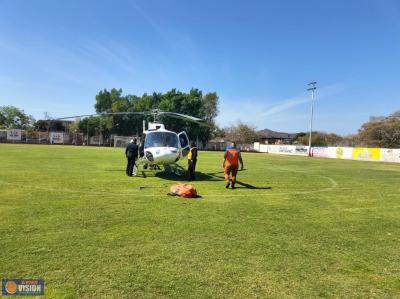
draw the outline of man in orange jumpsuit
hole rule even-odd
[[[240,161],[241,166],[241,170],[243,170],[243,162],[240,151],[237,148],[236,150],[236,146],[235,142],[232,142],[230,147],[225,151],[224,158],[223,166],[224,170],[224,174],[226,182],[226,188],[229,188],[231,182],[232,184],[231,186],[233,190],[235,187],[237,171],[238,171],[239,163]],[[232,178],[230,180],[230,174],[232,174]]]

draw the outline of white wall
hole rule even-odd
[[[342,159],[368,161],[374,161],[391,162],[400,163],[400,149],[369,148],[337,147],[312,147],[311,152],[313,157]],[[258,143],[254,143],[254,150],[261,152],[276,154],[308,156],[308,146],[284,145],[267,145]]]

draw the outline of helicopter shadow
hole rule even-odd
[[[218,171],[220,172],[208,173],[196,172],[196,180],[194,181],[225,181],[225,180],[224,176],[217,175],[223,173],[223,171]],[[270,186],[256,186],[237,180],[236,181],[236,189],[242,189],[263,190],[270,190],[273,188]],[[186,176],[178,176],[172,173],[164,172],[160,172],[155,174],[155,176],[163,179],[170,180],[178,180],[187,179],[188,176],[186,171]]]
[[[165,180],[176,181],[188,181],[188,172],[184,168],[179,165],[178,168],[181,174],[179,175],[173,172],[164,170],[154,170],[138,171],[138,175],[134,177],[138,178],[157,177]],[[196,172],[196,181],[225,181],[224,176],[218,175],[224,173],[222,170],[217,172],[210,173]],[[252,185],[238,180],[236,180],[236,189],[242,189],[265,190],[269,190],[273,188],[269,186],[260,186],[262,187]],[[126,171],[123,169],[107,169],[107,171]],[[240,171],[245,171],[245,169]]]
[[[171,180],[175,181],[180,180],[187,181],[189,176],[188,172],[186,171],[181,175],[179,175],[165,171],[161,171],[163,172],[158,172],[154,173],[154,176],[165,180]],[[196,181],[223,181],[223,179],[214,176],[209,174],[200,172],[196,172],[195,176],[196,178],[195,182]]]

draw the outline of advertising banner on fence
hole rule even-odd
[[[354,160],[365,161],[376,161],[400,163],[400,149],[363,148],[340,147],[312,147],[311,152],[313,157],[330,158]],[[259,144],[258,148],[260,152],[265,152],[274,154],[297,155],[306,156],[308,153],[308,146],[284,145],[269,145]],[[253,149],[257,150],[256,145]]]
[[[307,156],[308,154],[308,146],[295,146],[294,153],[296,155],[303,155]]]
[[[278,154],[291,155],[300,155],[304,156],[308,155],[308,147],[306,146],[285,145],[284,145],[267,145],[267,152],[270,153]],[[260,151],[264,151],[264,146],[263,148],[261,144],[260,146]]]
[[[393,162],[400,163],[400,149],[381,149],[381,156],[380,161],[387,162]]]
[[[53,144],[63,144],[64,142],[64,133],[62,132],[50,132],[50,143]]]
[[[370,161],[380,161],[380,148],[353,148],[352,157],[353,160]]]
[[[312,155],[313,157],[332,158],[336,158],[336,147],[313,147],[312,150]]]
[[[336,158],[339,159],[352,159],[352,152],[353,148],[349,147],[336,147]]]
[[[259,144],[259,150],[257,151],[261,152],[268,153],[268,145],[264,144]]]
[[[10,129],[8,130],[7,131],[7,140],[20,141],[22,136],[22,131],[19,129]]]

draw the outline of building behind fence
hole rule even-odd
[[[88,139],[86,134],[77,132],[70,132],[52,131],[48,132],[16,129],[0,129],[0,143],[16,143],[39,144],[58,144],[84,146],[88,145],[93,146],[122,147],[126,147],[130,140],[136,138],[138,143],[141,141],[139,136],[120,136],[112,134],[110,137],[105,138],[101,135],[91,136]],[[196,142],[199,149],[223,151],[230,145],[230,141],[219,138],[208,141],[205,147],[202,146],[201,142]],[[254,144],[238,144],[237,147],[243,151],[254,151]]]
[[[131,140],[136,138],[139,145],[140,141],[140,138],[136,136],[113,136],[114,143],[114,147],[126,147],[127,145],[130,141]]]
[[[104,146],[125,147],[126,145],[131,139],[136,138],[140,142],[139,136],[120,136],[112,135],[108,138],[105,138],[101,135],[87,137],[85,134],[76,132],[45,132],[17,129],[0,129],[0,143],[16,143],[39,144],[54,144],[75,145],[80,146],[84,145],[99,146]]]

